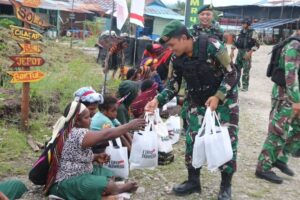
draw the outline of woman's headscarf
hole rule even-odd
[[[75,98],[74,100],[83,103],[89,103],[87,104],[97,103],[102,104],[104,100],[102,95],[96,92],[93,88],[89,86],[90,87],[83,87],[77,90],[74,94]]]

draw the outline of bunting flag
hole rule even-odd
[[[144,18],[143,16],[144,14],[145,0],[132,0],[131,3],[130,21],[130,23],[132,23],[142,27],[144,27]]]
[[[116,6],[116,11],[115,15],[117,20],[117,27],[120,31],[121,30],[126,21],[126,20],[128,16],[128,9],[127,5],[126,0],[115,0]]]

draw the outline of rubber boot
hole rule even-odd
[[[224,172],[221,172],[221,180],[220,189],[218,197],[218,200],[231,200],[231,183],[233,174],[229,174]]]
[[[173,188],[173,193],[174,191],[175,195],[182,196],[197,192],[197,193],[201,193],[200,175],[200,168],[196,169],[194,168],[190,168],[192,169],[188,169],[188,180],[183,182],[183,183],[178,186],[177,186]]]

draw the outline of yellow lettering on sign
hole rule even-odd
[[[199,7],[200,5],[200,0],[191,0],[190,5],[191,6],[195,6]]]
[[[197,14],[198,13],[198,9],[196,8],[191,8],[191,14]]]
[[[197,23],[197,18],[195,17],[190,17],[190,22],[195,23]]]

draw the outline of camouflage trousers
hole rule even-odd
[[[242,71],[242,85],[243,89],[244,89],[248,90],[249,84],[250,75],[251,63],[251,59],[247,60],[244,59],[244,55],[245,56],[247,52],[248,51],[239,49],[236,61],[236,65],[238,66],[238,70]],[[239,82],[239,87],[240,85],[240,80]]]
[[[184,100],[184,102],[182,106],[180,111],[180,115],[183,121],[183,129],[186,130],[187,130],[187,124],[188,126],[187,121],[187,117],[188,101],[186,100]]]
[[[238,127],[239,115],[238,94],[238,90],[235,86],[233,93],[230,98],[226,98],[223,104],[218,106],[216,111],[220,120],[221,124],[227,126],[231,139],[232,146],[233,152],[233,159],[219,168],[222,171],[231,174],[235,172],[236,170],[237,147],[238,143]],[[192,163],[193,150],[194,140],[199,128],[200,128],[205,114],[206,108],[205,106],[193,106],[189,104],[187,111],[187,120],[188,126],[186,138],[186,145],[185,162],[187,169],[193,168],[191,163]]]
[[[258,158],[257,171],[268,171],[272,168],[274,163],[279,160],[287,164],[289,155],[297,151],[300,147],[300,118],[292,118],[292,105],[290,102],[279,100],[272,100],[272,111],[271,109],[269,120],[268,135],[265,141],[261,152]]]

